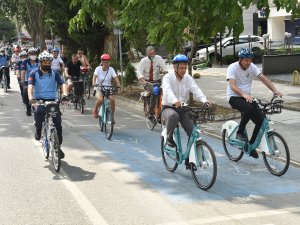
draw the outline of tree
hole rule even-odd
[[[14,23],[7,18],[6,17],[2,17],[4,18],[0,19],[0,39],[5,38],[5,40],[9,42],[10,43],[12,43],[12,39],[16,37],[17,36],[16,27]]]

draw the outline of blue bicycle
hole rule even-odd
[[[201,135],[202,131],[201,130],[200,122],[204,122],[209,114],[209,108],[205,105],[200,108],[194,107],[182,106],[187,109],[190,119],[192,119],[194,124],[192,134],[188,141],[186,150],[183,154],[183,148],[181,143],[181,139],[180,132],[178,124],[174,132],[173,138],[176,144],[176,148],[169,147],[166,143],[167,135],[166,128],[164,128],[161,134],[161,150],[163,162],[165,166],[168,171],[173,172],[177,169],[178,165],[182,163],[185,159],[186,164],[191,170],[192,175],[193,179],[196,184],[200,189],[207,190],[211,188],[215,182],[217,174],[217,165],[216,158],[214,152],[207,142],[202,139]]]
[[[273,175],[280,176],[286,173],[288,169],[290,162],[290,155],[288,146],[286,142],[283,137],[272,129],[270,129],[269,124],[271,123],[269,115],[281,113],[283,105],[283,101],[276,99],[275,95],[270,102],[264,102],[258,99],[254,99],[257,103],[264,116],[264,120],[254,143],[250,144],[237,139],[236,136],[239,124],[234,121],[227,121],[222,127],[222,140],[225,152],[229,159],[233,161],[239,161],[242,157],[244,153],[250,155],[251,151],[258,149],[262,151],[263,159],[265,164],[267,168]],[[246,130],[245,132],[246,136],[247,134]]]
[[[109,86],[99,85],[96,87],[100,88],[104,98],[103,102],[98,112],[99,118],[99,126],[101,131],[103,131],[104,130],[106,134],[106,137],[109,141],[111,138],[113,133],[114,121],[114,117],[113,113],[111,109],[109,97],[111,95],[116,95],[118,92],[118,87],[114,86]]]

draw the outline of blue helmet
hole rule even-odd
[[[59,52],[59,50],[56,46],[53,50],[53,52]]]
[[[238,52],[238,56],[240,59],[245,58],[253,58],[254,56],[252,51],[248,48],[240,48],[242,49]]]
[[[173,64],[183,62],[184,63],[188,63],[189,59],[186,55],[180,54],[178,54],[173,58],[172,62]]]

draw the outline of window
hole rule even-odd
[[[300,27],[299,26],[295,26],[295,35],[298,36],[299,35],[300,37]]]

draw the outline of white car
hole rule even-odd
[[[222,40],[222,57],[229,55],[233,55],[234,51],[234,41],[233,37],[227,37]],[[263,50],[264,48],[263,43],[264,45],[264,39],[261,37],[252,35],[251,37],[251,41],[250,43],[252,51]],[[249,48],[249,42],[248,35],[243,35],[245,36],[240,36],[235,42],[235,51],[237,54],[239,50],[244,47],[245,48]],[[206,61],[207,59],[207,55],[206,48],[204,48],[197,51],[196,58],[201,61]],[[208,48],[208,55],[210,60],[213,61],[215,58],[215,46],[213,45],[209,47]],[[220,42],[218,42],[217,45],[217,60],[220,61]]]

